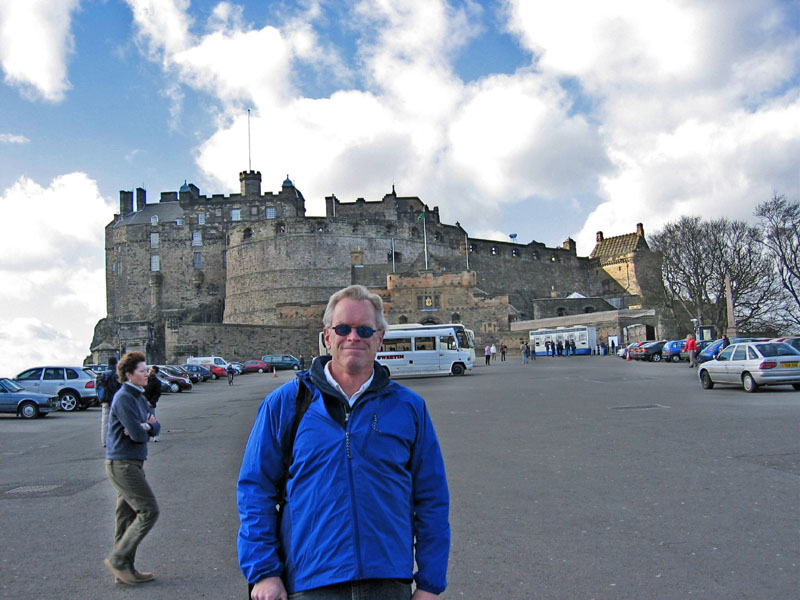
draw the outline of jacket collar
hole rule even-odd
[[[332,356],[320,356],[314,359],[309,370],[298,373],[298,377],[307,383],[309,382],[324,394],[341,398],[346,400],[327,380],[324,370],[325,364],[332,360]],[[384,368],[375,360],[373,365],[374,373],[372,382],[364,393],[365,396],[370,393],[379,392],[387,387],[391,381]]]

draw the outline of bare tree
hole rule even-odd
[[[772,198],[756,207],[755,216],[760,218],[764,233],[763,243],[774,260],[777,273],[785,293],[784,297],[786,301],[782,308],[781,316],[796,329],[800,326],[800,203],[788,201],[784,195],[773,194]]]
[[[668,223],[663,230],[651,237],[651,246],[663,254],[662,270],[667,305],[673,304],[675,317],[684,312],[706,324],[713,324],[718,332],[724,332],[727,326],[727,312],[725,284],[725,275],[730,275],[736,325],[743,331],[760,331],[773,320],[773,316],[779,308],[780,293],[772,276],[774,264],[761,242],[762,236],[760,229],[744,222],[725,219],[703,221],[698,217],[683,216],[676,222]]]

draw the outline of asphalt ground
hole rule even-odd
[[[426,398],[445,456],[451,495],[452,546],[446,599],[795,599],[800,597],[800,394],[787,386],[752,394],[728,387],[704,391],[686,364],[634,363],[611,357],[540,358],[527,366],[513,356],[463,376],[401,380]],[[236,561],[235,483],[242,451],[262,396],[295,374],[238,376],[232,388],[223,381],[198,384],[192,392],[162,396],[157,413],[164,429],[159,444],[151,444],[146,473],[161,506],[161,518],[139,549],[137,567],[155,572],[158,580],[132,588],[116,584],[101,562],[112,544],[115,493],[105,477],[97,408],[30,421],[0,414],[0,597],[19,599],[245,599],[246,592]]]

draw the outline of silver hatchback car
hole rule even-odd
[[[13,380],[16,384],[28,391],[41,393],[51,396],[58,395],[61,410],[70,412],[78,409],[83,410],[98,402],[97,394],[96,375],[91,369],[84,367],[55,367],[48,366],[27,369],[16,376]]]
[[[712,389],[716,383],[742,386],[746,392],[756,392],[760,386],[781,385],[792,385],[795,390],[800,390],[800,352],[786,343],[766,342],[748,342],[732,344],[720,352],[715,359],[702,363],[697,371],[703,389]]]

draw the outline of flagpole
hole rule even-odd
[[[426,216],[423,211],[423,222],[424,242],[425,264],[425,270],[428,271],[428,254],[427,245],[426,222]]]
[[[469,250],[468,237],[466,233],[465,234],[465,248],[466,264],[466,268],[468,272],[470,268],[469,265]]]
[[[395,250],[394,239],[392,236],[391,241],[392,262],[392,272],[394,273],[396,272],[395,265]]]

